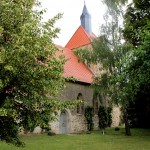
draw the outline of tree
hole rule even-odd
[[[126,14],[125,13],[124,28],[123,33],[126,41],[132,46],[126,55],[123,56],[122,59],[121,63],[125,65],[122,68],[122,72],[119,77],[118,79],[119,83],[124,84],[123,89],[120,89],[120,94],[125,96],[126,97],[127,95],[128,102],[126,112],[127,110],[128,117],[131,123],[132,126],[133,124],[138,127],[150,127],[149,119],[144,119],[143,121],[143,118],[149,118],[150,115],[149,110],[150,101],[149,98],[149,87],[150,89],[149,83],[150,79],[149,74],[149,47],[150,43],[148,42],[149,40],[149,34],[150,22],[149,24],[150,17],[149,13],[150,3],[149,1],[144,1],[134,0],[132,4],[129,5]],[[133,116],[133,111],[134,113],[134,119]]]
[[[124,17],[124,28],[123,32],[125,40],[129,42],[130,44],[131,42],[134,46],[138,46],[140,43],[141,39],[139,33],[139,31],[141,31],[143,27],[147,25],[147,22],[150,18],[149,10],[150,6],[150,1],[144,0],[140,1],[142,0],[133,0],[133,4],[132,2],[129,6],[128,4],[127,10]]]
[[[133,0],[133,3],[127,6],[127,10],[125,14],[123,13],[123,9],[119,9],[125,4],[126,0],[115,0],[113,1],[107,0],[102,1],[107,5],[108,9],[106,15],[105,13],[106,24],[102,26],[101,32],[102,36],[97,40],[93,44],[93,52],[87,52],[83,51],[82,55],[82,51],[78,52],[79,56],[87,61],[97,64],[100,63],[102,64],[102,73],[96,78],[95,83],[96,93],[100,94],[101,96],[105,95],[105,102],[108,95],[111,97],[112,102],[120,105],[122,111],[125,124],[126,135],[131,135],[130,128],[130,116],[129,112],[130,104],[136,102],[136,99],[141,91],[142,96],[145,92],[146,97],[144,98],[148,99],[149,83],[149,54],[149,41],[148,43],[149,35],[149,2],[145,1]],[[125,15],[124,19],[123,30],[119,28],[118,19],[123,15]],[[124,43],[121,42],[122,39],[126,39]],[[147,115],[150,111],[147,111]],[[147,110],[149,108],[144,108]],[[111,20],[110,22],[107,20]]]
[[[121,109],[122,111],[126,129],[126,135],[131,135],[130,128],[130,121],[141,119],[141,117],[131,118],[132,114],[131,113],[131,104],[135,106],[139,101],[138,99],[142,96],[141,102],[141,106],[143,106],[142,110],[145,109],[144,113],[142,112],[144,118],[144,116],[148,119],[149,109],[149,104],[150,104],[148,91],[149,91],[149,63],[149,41],[148,43],[149,37],[149,21],[150,17],[149,14],[150,2],[145,0],[144,1],[134,0],[132,1],[134,2],[127,6],[127,10],[124,16],[124,23],[123,36],[126,42],[120,45],[116,42],[116,47],[113,48],[114,54],[115,65],[114,71],[111,76],[112,83],[111,81],[112,92],[111,97],[113,101],[121,105]],[[109,0],[105,0],[105,4],[110,8],[116,8],[112,6],[115,5],[119,6],[127,1],[114,1],[110,2]],[[144,101],[148,105],[142,105]],[[149,125],[148,121],[142,121]],[[139,111],[135,113],[139,114]],[[112,2],[113,4],[111,7]]]
[[[126,81],[126,87],[125,85],[120,88],[120,96],[123,97],[123,96],[128,97],[127,113],[130,120],[131,124],[137,127],[150,127],[149,119],[147,119],[150,115],[149,109],[150,103],[149,95],[150,83],[150,69],[149,71],[150,65],[150,60],[149,56],[150,52],[149,45],[150,47],[150,34],[149,30],[150,26],[149,24],[145,29],[143,29],[141,33],[139,33],[141,40],[140,44],[136,47],[132,47],[132,49],[127,53],[126,57],[124,57],[123,61],[126,67],[124,68],[123,69],[121,74],[120,74],[116,80],[120,82],[117,83],[121,84],[125,83],[125,79]]]
[[[99,106],[98,114],[99,120],[99,128],[102,129],[102,130],[103,136],[105,132],[105,128],[109,125],[108,124],[107,112],[106,107],[102,106]]]
[[[85,111],[85,116],[87,123],[87,127],[88,131],[91,131],[92,130],[94,125],[93,121],[94,111],[93,113],[94,110],[92,106],[86,106]]]
[[[112,112],[112,107],[107,107],[107,126],[110,127],[111,127],[112,121],[112,114],[111,116]]]
[[[61,104],[61,102],[56,100],[56,96],[59,91],[63,88],[65,80],[62,75],[63,71],[63,65],[65,61],[62,56],[56,58],[56,53],[59,49],[53,44],[53,39],[57,37],[57,33],[59,32],[59,29],[54,27],[55,22],[61,17],[61,13],[46,22],[42,22],[42,15],[46,10],[38,11],[35,9],[41,5],[37,0],[1,0],[0,3],[1,7],[0,14],[0,126],[0,139],[18,146],[22,144],[18,138],[18,132],[20,127],[23,127],[25,131],[32,131],[34,127],[38,125],[42,126],[47,123],[47,120],[52,120],[52,113],[56,113],[57,110],[61,108],[65,108],[66,104]]]
[[[115,78],[122,73],[122,69],[124,66],[123,62],[121,61],[123,56],[127,55],[126,54],[130,49],[130,45],[128,44],[122,44],[122,40],[123,38],[122,34],[122,30],[119,23],[120,18],[122,19],[123,14],[123,10],[122,6],[119,1],[115,0],[117,1],[104,0],[103,2],[107,5],[108,8],[106,13],[104,17],[105,17],[106,22],[101,28],[101,36],[92,43],[92,45],[93,51],[83,50],[77,50],[77,53],[82,60],[86,60],[86,62],[91,63],[93,63],[99,66],[100,66],[101,72],[95,78],[95,85],[94,83],[95,92],[103,102],[104,100],[106,105],[110,105],[113,103],[118,104],[122,106],[122,112],[124,115],[125,125],[126,131],[126,135],[130,135],[129,121],[127,115],[126,108],[126,103],[124,103],[127,97],[120,97],[123,99],[118,99],[119,90],[119,86],[115,83],[117,83],[120,81],[115,82],[116,80],[114,81]],[[120,1],[124,4],[125,4],[126,1]],[[124,84],[120,84],[120,86],[124,86]]]

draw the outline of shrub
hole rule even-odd
[[[92,130],[94,125],[93,120],[94,113],[93,112],[94,110],[92,106],[87,106],[85,109],[85,116],[87,123],[87,127],[88,131],[91,131]]]

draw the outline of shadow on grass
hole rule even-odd
[[[109,135],[116,136],[114,135],[119,136],[124,136],[125,134],[125,128],[121,127],[119,127],[119,130],[115,130],[115,128],[107,128],[105,131],[105,135]],[[131,133],[132,135],[130,136],[150,136],[150,129],[146,129],[136,128],[131,128]],[[102,134],[102,130],[97,130],[95,131],[87,132],[83,132],[72,134],[69,135],[79,135],[90,134],[88,135],[93,134]]]

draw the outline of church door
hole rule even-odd
[[[59,122],[59,132],[62,133],[68,133],[69,131],[69,115],[67,111],[62,111],[60,115]]]

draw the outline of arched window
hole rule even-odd
[[[80,104],[78,104],[77,107],[77,113],[79,114],[83,114],[84,112],[84,103]],[[80,92],[77,97],[77,100],[82,100],[83,101],[84,100],[82,94]]]

